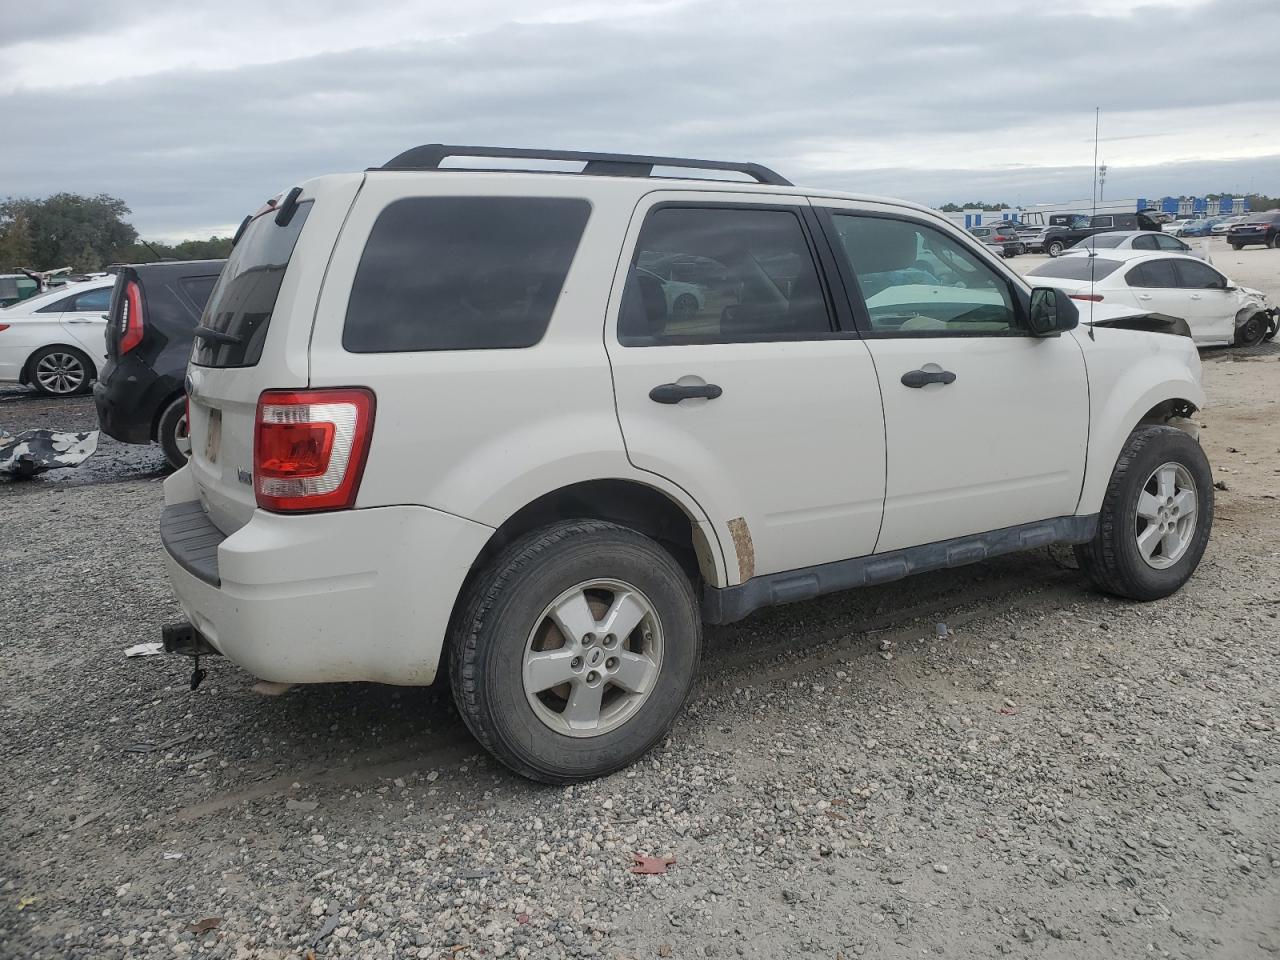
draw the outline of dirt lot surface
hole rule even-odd
[[[736,626],[709,630],[704,674],[688,710],[664,744],[635,768],[568,790],[533,786],[488,760],[461,727],[445,691],[354,685],[297,688],[277,698],[253,693],[248,675],[215,658],[203,687],[190,693],[187,662],[161,656],[126,659],[123,651],[179,617],[159,560],[160,454],[105,443],[92,464],[0,490],[0,957],[429,957],[1073,957],[1280,958],[1280,348],[1206,351],[1203,441],[1221,481],[1214,534],[1200,571],[1178,596],[1148,605],[1115,601],[1083,587],[1066,551],[1041,551],[766,612]],[[93,416],[87,401],[37,402],[14,390],[0,392],[0,428],[85,427]],[[1280,251],[1218,252],[1214,261],[1236,279],[1279,296]],[[633,874],[633,853],[675,858],[664,875]]]

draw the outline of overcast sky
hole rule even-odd
[[[218,4],[95,0],[41,0],[26,21],[8,15],[0,35],[0,195],[43,196],[55,192],[108,193],[125,199],[143,236],[169,240],[227,231],[269,196],[309,176],[378,165],[410,145],[433,142],[611,150],[760,161],[797,182],[905,197],[933,204],[982,198],[1026,204],[1090,196],[1095,104],[1102,107],[1101,157],[1110,167],[1107,196],[1147,197],[1225,189],[1280,194],[1280,88],[1276,87],[1280,2],[1265,0],[818,0],[727,3],[678,0],[395,2],[376,0],[220,0]]]

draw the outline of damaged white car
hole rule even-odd
[[[360,681],[423,685],[447,670],[460,713],[481,744],[519,774],[558,784],[598,776],[633,762],[664,737],[693,687],[706,623],[727,624],[762,608],[1054,543],[1073,544],[1082,570],[1100,590],[1147,602],[1173,594],[1194,574],[1211,532],[1214,482],[1191,417],[1204,403],[1198,352],[1175,321],[1100,305],[1090,326],[1064,290],[1030,284],[944,217],[916,204],[795,187],[767,167],[677,158],[441,146],[414,147],[379,168],[305,181],[247,218],[203,316],[187,377],[192,458],[166,481],[160,536],[185,621],[165,629],[166,650],[191,655],[221,654],[259,678],[285,684]],[[707,267],[701,300],[679,306],[647,265],[671,259]],[[446,161],[462,155],[526,161],[531,170],[448,169]],[[546,160],[579,164],[575,175],[535,169]]]
[[[1237,285],[1214,267],[1192,256],[1111,248],[1094,254],[1074,254],[1037,266],[1026,274],[1031,281],[1064,289],[1073,299],[1150,312],[1184,320],[1197,346],[1254,346],[1277,335],[1277,314],[1261,291]]]

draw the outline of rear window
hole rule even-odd
[[[212,367],[255,366],[260,358],[268,327],[289,261],[312,206],[312,201],[299,203],[288,225],[276,225],[274,212],[263,213],[251,222],[234,248],[211,293],[201,321],[202,326],[227,336],[218,338],[196,337],[192,363]]]
[[[1116,236],[1098,235],[1085,240],[1077,246],[1092,248],[1118,248],[1125,239],[1123,236]]]
[[[353,353],[520,348],[535,345],[544,335],[587,222],[591,206],[585,199],[534,197],[416,197],[393,202],[380,213],[370,233],[352,286],[343,333],[343,347]]]
[[[1123,262],[1088,256],[1070,255],[1043,264],[1029,271],[1026,276],[1079,280],[1100,279],[1109,275],[1121,266]]]

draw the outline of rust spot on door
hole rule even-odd
[[[733,540],[740,574],[740,580],[744,582],[753,577],[755,568],[754,549],[750,531],[744,518],[736,518],[728,521],[728,527]]]

